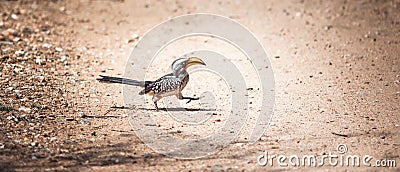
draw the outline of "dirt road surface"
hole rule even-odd
[[[97,1],[82,0],[74,1],[0,1],[0,44],[1,48],[0,69],[0,171],[179,171],[225,171],[304,170],[398,171],[400,160],[400,29],[400,1],[281,1],[139,1],[119,0]],[[137,137],[129,122],[129,115],[124,110],[112,108],[124,106],[124,94],[122,85],[99,83],[96,79],[100,75],[123,76],[128,58],[135,46],[148,30],[171,17],[196,13],[210,13],[229,17],[249,29],[260,41],[268,55],[275,77],[275,103],[273,116],[267,131],[254,145],[247,142],[246,134],[242,134],[228,146],[214,155],[192,160],[183,160],[167,157],[152,150]],[[365,166],[361,163],[360,167],[334,166],[325,161],[325,165],[314,167],[288,165],[284,168],[274,158],[273,165],[260,166],[257,158],[266,151],[271,155],[300,156],[305,155],[321,156],[338,153],[337,148],[338,144],[345,144],[348,150],[345,155],[372,156],[371,167]],[[164,112],[152,112],[163,130],[177,137],[187,138],[207,136],[215,127],[222,126],[231,103],[226,101],[224,87],[220,85],[213,92],[218,103],[217,112],[203,128],[195,128],[177,124]],[[148,77],[155,78],[166,72],[172,60],[191,48],[208,48],[223,47],[222,43],[206,38],[192,38],[176,43],[160,54],[161,58]],[[202,86],[196,79],[202,74],[194,74],[184,93],[193,96]],[[396,161],[396,167],[374,167],[377,160]],[[199,102],[181,105],[188,108],[199,108]],[[232,59],[233,63],[241,65],[244,61]],[[254,92],[252,99],[256,102],[259,94]],[[148,108],[155,108],[149,103]],[[256,112],[257,108],[248,110]]]

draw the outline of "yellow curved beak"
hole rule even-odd
[[[193,65],[199,64],[202,65],[206,65],[204,61],[201,59],[197,57],[190,57],[188,60],[186,67],[187,68]]]

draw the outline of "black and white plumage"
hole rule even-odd
[[[96,79],[102,82],[114,83],[118,83],[144,87],[144,89],[138,93],[143,96],[144,94],[153,95],[152,101],[154,102],[156,109],[158,109],[157,103],[161,98],[175,95],[179,99],[188,99],[188,104],[192,100],[197,100],[200,98],[184,97],[181,92],[186,86],[189,79],[189,75],[187,71],[187,68],[193,65],[199,64],[206,65],[200,58],[196,57],[192,57],[188,58],[180,58],[174,61],[171,65],[172,73],[165,75],[158,79],[154,81],[140,81],[124,78],[105,76],[100,75],[101,78]]]

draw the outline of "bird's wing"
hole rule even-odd
[[[164,93],[178,90],[182,82],[180,79],[171,73],[166,75],[165,75],[152,83],[146,86],[144,90],[143,90],[138,94],[146,94],[150,92],[152,92],[155,94],[160,93]]]

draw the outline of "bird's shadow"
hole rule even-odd
[[[179,108],[181,107],[173,108],[160,108],[157,110],[158,109],[142,108],[134,108],[123,106],[114,106],[109,108],[116,109],[136,109],[140,110],[155,111],[216,111],[216,109],[212,109],[196,108]]]

